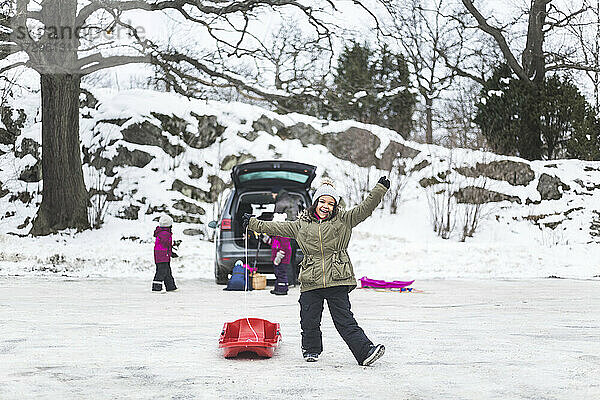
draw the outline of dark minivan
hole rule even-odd
[[[245,259],[247,253],[249,265],[257,267],[260,273],[272,273],[273,269],[270,246],[262,242],[260,237],[251,231],[248,236],[248,248],[246,253],[244,235],[241,225],[241,216],[245,213],[250,213],[263,220],[272,220],[274,212],[282,212],[277,209],[283,203],[290,205],[297,210],[301,210],[307,207],[311,201],[309,190],[316,173],[316,167],[308,164],[282,160],[260,161],[241,164],[234,167],[231,174],[234,187],[226,201],[218,221],[210,221],[209,227],[218,229],[216,236],[216,254],[214,270],[216,282],[220,284],[226,284],[236,261]],[[299,249],[293,262],[297,266],[303,256]],[[295,219],[296,215],[291,215],[288,208],[288,220]]]

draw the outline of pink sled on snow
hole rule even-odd
[[[410,281],[397,281],[397,280],[389,282],[390,281],[371,279],[367,277],[360,278],[361,288],[379,288],[383,289],[402,288],[409,286],[414,282],[414,280]]]

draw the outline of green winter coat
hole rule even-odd
[[[350,291],[356,287],[356,281],[352,265],[347,250],[353,228],[372,214],[381,201],[387,190],[385,186],[378,183],[365,200],[351,210],[346,211],[340,209],[337,214],[330,219],[320,222],[314,215],[308,215],[307,209],[299,215],[298,220],[281,222],[263,221],[254,218],[250,219],[248,228],[253,231],[270,235],[287,237],[296,239],[304,254],[299,277],[302,292],[321,288],[345,285],[350,286]]]

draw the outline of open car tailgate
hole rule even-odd
[[[274,160],[270,161],[260,161],[236,165],[233,169],[231,175],[236,189],[245,188],[271,187],[276,185],[295,186],[309,188],[316,175],[316,167],[312,165],[297,162],[281,160]]]

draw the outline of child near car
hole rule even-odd
[[[177,257],[173,253],[172,234],[171,230],[173,223],[173,219],[168,215],[162,215],[159,220],[159,225],[154,232],[155,241],[154,250],[154,258],[156,266],[156,270],[152,285],[152,292],[161,292],[164,284],[167,292],[177,291],[170,264],[171,257]]]
[[[271,294],[280,295],[288,295],[288,272],[291,266],[291,252],[292,254],[290,239],[286,237],[276,236],[270,237],[266,236],[267,240],[271,245],[271,249],[272,253],[271,258],[273,263],[276,279],[274,289],[270,291]],[[285,213],[275,213],[272,221],[285,221],[287,216]]]

